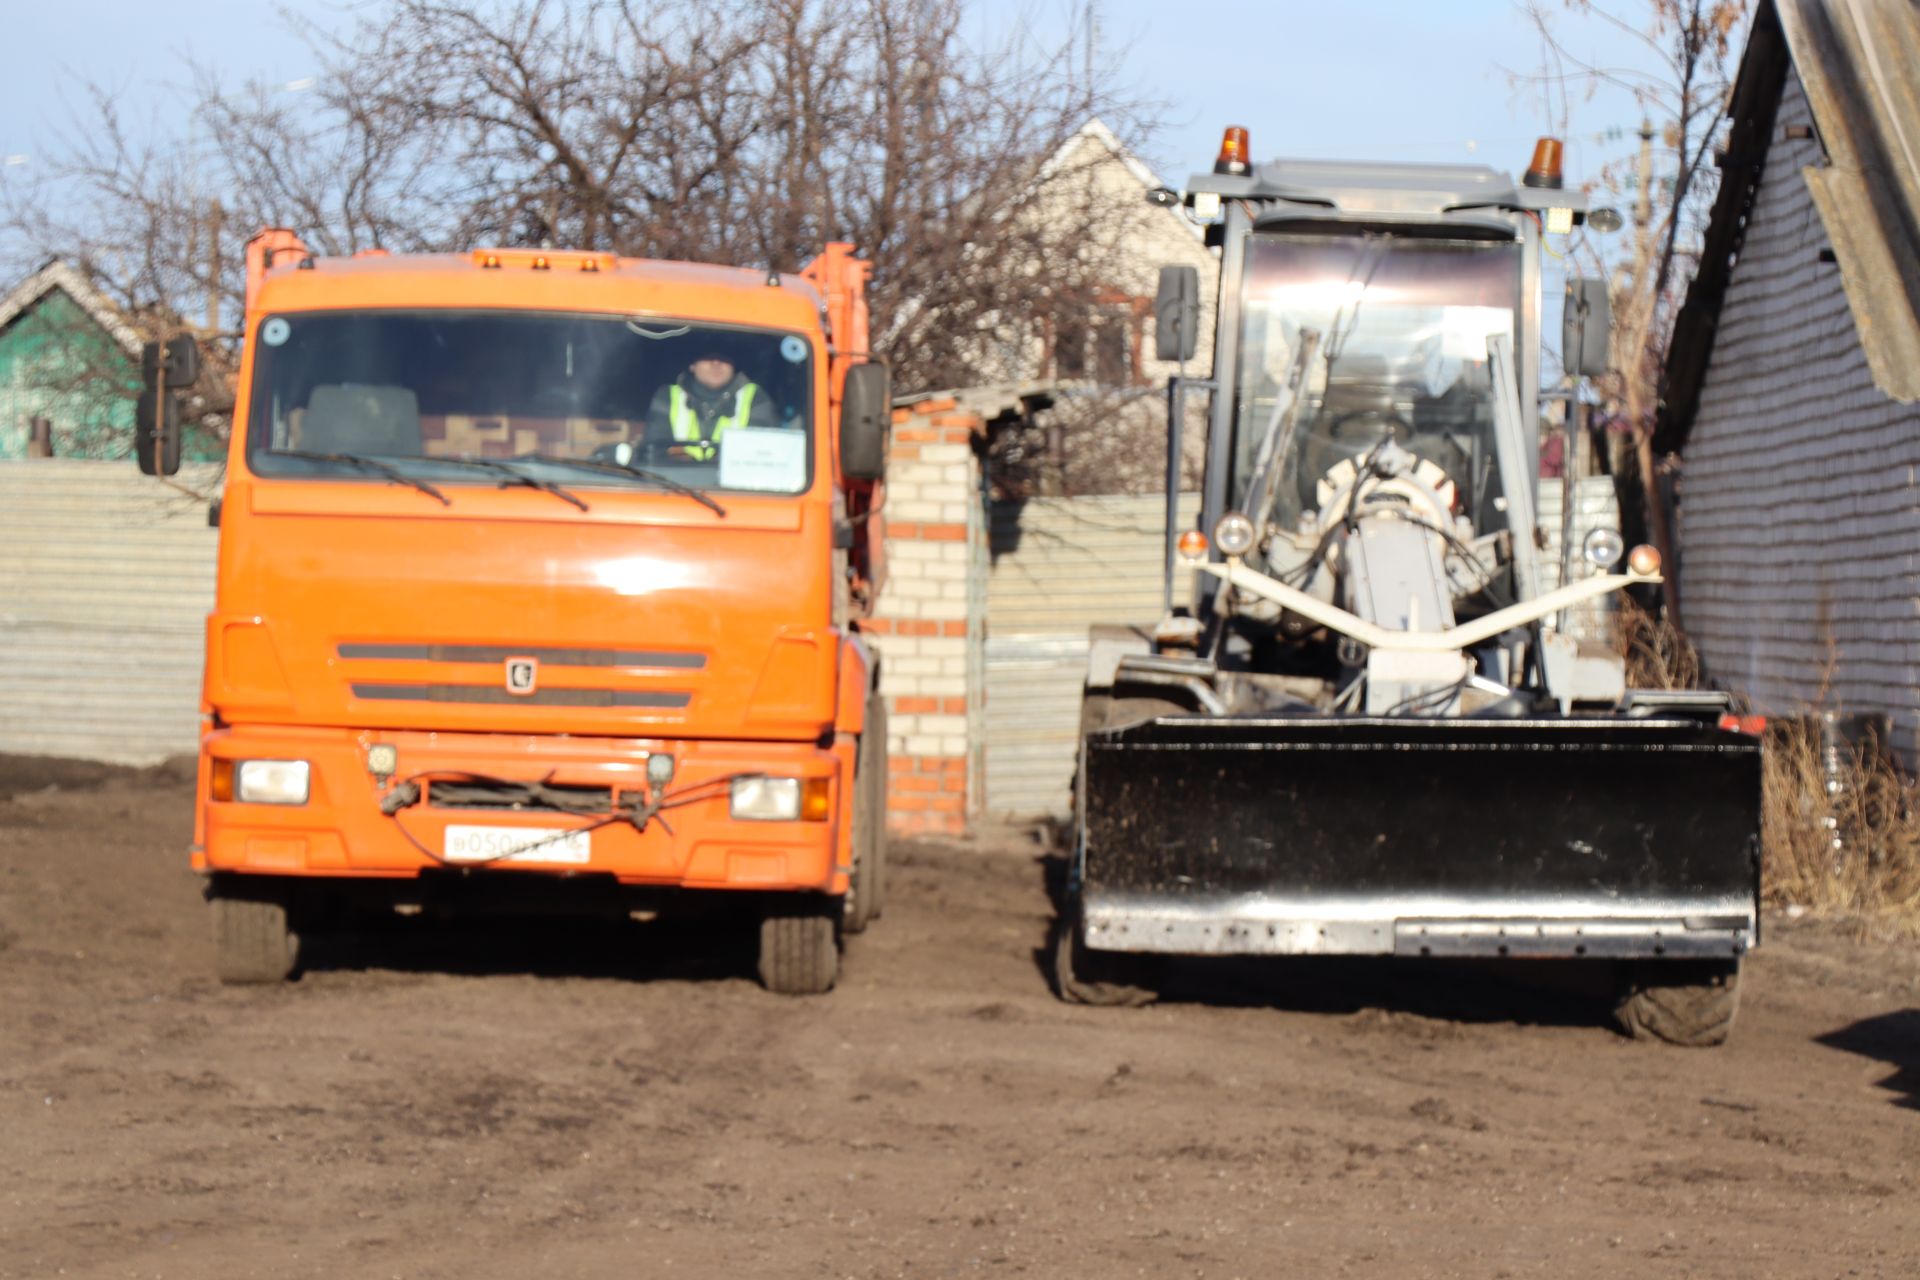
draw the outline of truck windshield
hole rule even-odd
[[[1441,467],[1457,484],[1463,508],[1482,530],[1503,524],[1490,510],[1498,492],[1487,346],[1489,334],[1514,335],[1521,280],[1521,249],[1514,243],[1351,234],[1317,235],[1260,233],[1249,237],[1243,278],[1241,352],[1235,383],[1234,502],[1244,504],[1260,440],[1275,421],[1275,408],[1305,328],[1321,334],[1321,355],[1306,371],[1302,404],[1286,455],[1281,458],[1272,521],[1289,530],[1318,508],[1317,485],[1340,461],[1362,457],[1388,437]]]
[[[810,482],[812,344],[801,334],[719,327],[648,317],[530,313],[381,310],[268,315],[253,332],[255,357],[247,439],[247,463],[256,474],[370,478],[366,458],[436,485],[499,484],[517,473],[544,487],[667,485],[784,494],[802,493]]]

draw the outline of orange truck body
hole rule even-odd
[[[466,255],[313,258],[288,232],[265,232],[250,245],[246,336],[222,507],[216,611],[208,618],[194,869],[228,877],[410,879],[442,864],[446,828],[476,815],[423,802],[388,813],[381,802],[399,782],[473,776],[606,791],[615,807],[646,790],[649,759],[670,754],[675,793],[698,796],[703,783],[758,772],[808,781],[808,813],[796,821],[734,820],[725,785],[645,822],[603,821],[591,831],[589,859],[546,862],[537,850],[484,874],[590,876],[627,886],[843,895],[850,881],[856,748],[875,688],[875,662],[856,628],[880,580],[878,483],[850,483],[837,469],[839,393],[849,364],[866,358],[865,263],[837,244],[797,275],[586,254],[504,250]],[[797,494],[724,493],[725,518],[681,493],[633,484],[583,487],[590,510],[482,473],[446,489],[447,506],[375,474],[268,476],[249,468],[247,440],[260,326],[266,316],[391,309],[564,314],[760,327],[799,336],[810,348],[812,436],[808,488]],[[231,768],[241,760],[306,760],[311,778],[305,804],[244,803],[232,797]],[[585,828],[592,815],[496,811],[480,819],[492,828]],[[516,658],[538,662],[538,693],[517,697],[502,665]],[[376,745],[398,764],[383,776],[369,766]],[[855,579],[836,606],[836,573]]]

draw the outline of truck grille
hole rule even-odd
[[[354,682],[350,686],[354,696],[365,700],[560,707],[619,707],[669,709],[685,708],[692,698],[687,691],[584,688],[544,688],[528,694],[513,694],[501,686],[433,684],[389,684]]]
[[[495,645],[429,644],[377,642],[350,642],[337,645],[338,656],[344,659],[417,661],[453,663],[500,663],[515,657],[535,658],[543,665],[563,667],[624,667],[687,670],[701,670],[706,664],[705,654],[657,650],[610,650],[558,647],[515,647]]]

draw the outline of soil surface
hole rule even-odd
[[[1567,971],[1350,963],[1183,966],[1170,999],[1138,1011],[1068,1007],[1053,1000],[1039,968],[1056,862],[1018,832],[961,843],[897,842],[887,917],[849,945],[840,989],[825,998],[778,998],[755,986],[750,933],[717,923],[398,922],[325,942],[301,980],[269,989],[218,986],[199,881],[186,870],[191,776],[0,759],[0,1276],[357,1277],[905,1276],[1912,1276],[1920,1274],[1920,960],[1911,949],[1778,922],[1747,968],[1741,1017],[1728,1047],[1694,1052],[1626,1040],[1608,1027],[1606,1003]]]

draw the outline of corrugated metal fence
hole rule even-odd
[[[53,459],[0,464],[0,752],[77,757],[140,765],[196,750],[205,616],[213,605],[218,532],[206,526],[207,503],[138,472],[132,462]],[[184,488],[207,493],[217,484],[217,468],[188,466],[176,479]]]
[[[996,503],[991,514],[986,653],[985,810],[994,816],[1067,816],[1069,809],[1089,627],[1095,623],[1152,624],[1162,612],[1163,500],[1157,497],[1082,497]],[[1611,480],[1600,477],[1582,481],[1573,532],[1575,548],[1597,525],[1619,526]],[[1542,555],[1543,589],[1558,584],[1562,486],[1558,480],[1541,481],[1538,510],[1549,543]],[[1569,629],[1584,638],[1609,638],[1614,596],[1575,609]],[[1188,494],[1180,501],[1183,528],[1196,520],[1199,496]],[[1181,575],[1176,603],[1185,604],[1192,575]]]
[[[1164,503],[1160,497],[1081,497],[995,503],[991,515],[987,612],[985,809],[991,815],[1063,815],[1068,812],[1089,627],[1096,623],[1152,624],[1161,616]],[[1182,523],[1196,520],[1198,495],[1182,495]],[[1183,604],[1190,575],[1181,575]]]

